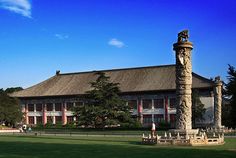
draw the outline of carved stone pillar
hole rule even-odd
[[[216,128],[220,128],[222,127],[221,120],[222,100],[222,82],[219,76],[215,78],[214,94],[214,127]]]
[[[184,32],[179,33],[178,42],[173,45],[176,52],[176,100],[177,104],[176,123],[176,129],[183,130],[191,130],[192,128],[192,104],[191,97],[192,89],[191,91],[192,85],[192,70],[191,55],[191,51],[193,47],[192,43],[188,41],[188,33],[183,31]]]

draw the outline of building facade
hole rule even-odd
[[[175,81],[175,65],[166,65],[162,66],[157,66],[134,68],[107,70],[102,70],[106,75],[110,77],[110,82],[119,83],[121,91],[121,97],[125,99],[131,108],[131,112],[133,116],[137,116],[142,124],[146,126],[150,125],[153,121],[157,123],[162,122],[169,122],[174,128],[176,111],[176,96],[175,92],[176,88]],[[69,73],[61,74],[58,71],[55,76],[54,76],[38,84],[21,91],[12,94],[12,96],[19,98],[21,102],[22,111],[24,112],[24,123],[32,125],[49,123],[58,124],[64,124],[71,123],[79,119],[74,116],[71,110],[74,106],[84,104],[85,100],[83,98],[86,91],[91,90],[90,84],[89,83],[96,80],[97,76],[95,74],[99,71],[92,71],[90,72]],[[200,99],[205,106],[206,110],[203,121],[195,122],[200,125],[209,125],[214,123],[214,87],[215,83],[211,80],[205,78],[195,73],[192,73],[193,77],[193,84],[192,89],[199,91]]]

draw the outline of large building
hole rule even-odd
[[[121,95],[131,107],[132,111],[132,115],[139,116],[141,123],[145,126],[150,125],[152,121],[157,122],[165,121],[170,123],[173,128],[175,121],[176,108],[175,101],[176,103],[175,65],[164,65],[162,66],[157,66],[106,70],[102,70],[106,75],[110,77],[110,81],[116,83],[120,83]],[[33,125],[38,124],[45,124],[49,122],[66,124],[74,121],[79,118],[74,117],[72,112],[69,110],[74,106],[84,103],[84,97],[85,92],[91,89],[90,82],[96,80],[98,71],[71,73],[67,73],[61,74],[58,70],[56,75],[38,84],[21,91],[15,93],[12,95],[20,99],[22,109],[25,115],[25,123]],[[202,124],[209,125],[214,123],[214,81],[205,78],[195,73],[192,73],[193,78],[192,90],[197,89],[200,95],[200,99],[205,106],[206,110],[204,116],[205,120],[201,122],[201,121],[196,124]]]

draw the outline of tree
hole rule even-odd
[[[227,97],[228,99],[229,97],[230,102],[230,106],[227,107],[230,108],[231,108],[230,112],[230,116],[229,119],[231,120],[227,122],[229,122],[228,126],[235,127],[236,127],[236,71],[234,67],[230,65],[229,64],[228,73],[227,71],[228,75],[227,78],[228,82],[225,87],[226,90],[225,90]]]
[[[206,110],[204,107],[204,105],[201,101],[199,95],[199,91],[195,90],[193,90],[192,95],[192,119],[193,127],[197,126],[196,125],[196,122],[199,121],[205,120],[204,119],[204,114]]]
[[[12,88],[8,88],[4,91],[8,94],[22,90],[24,89],[21,87],[10,87]]]
[[[19,105],[19,101],[15,98],[10,97],[3,89],[0,89],[0,122],[3,123],[8,126],[13,126],[18,122],[22,120],[22,113]]]
[[[121,124],[127,122],[129,122],[131,118],[129,110],[130,110],[129,107],[123,99],[119,96],[120,90],[118,86],[120,84],[116,83],[113,83],[109,81],[110,77],[106,76],[104,72],[99,72],[95,74],[99,76],[98,77],[95,81],[90,83],[91,85],[92,90],[86,92],[84,105],[80,105],[76,106],[73,110],[75,115],[78,116],[78,123],[79,125],[83,125],[87,127],[103,128],[106,126],[116,125]]]

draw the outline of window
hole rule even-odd
[[[162,99],[154,99],[154,107],[155,109],[160,108],[164,108],[164,100]]]
[[[79,106],[83,106],[83,102],[81,101],[77,102],[75,102],[75,106],[78,107]]]
[[[143,123],[146,124],[151,124],[152,122],[152,115],[143,115]]]
[[[170,98],[169,101],[170,108],[176,108],[176,98]]]
[[[62,104],[60,103],[55,103],[55,111],[62,111]]]
[[[29,121],[29,124],[34,124],[34,116],[30,116],[28,117]]]
[[[176,116],[176,114],[170,114],[170,126],[171,128],[175,128]]]
[[[34,111],[34,104],[28,104],[28,111]]]
[[[175,123],[176,119],[176,114],[170,114],[170,121],[171,123]]]
[[[62,122],[62,116],[55,116],[56,125],[57,124],[61,124]]]
[[[73,123],[74,121],[74,117],[72,116],[67,116],[67,123],[70,124],[68,123]]]
[[[152,109],[152,100],[150,99],[146,99],[144,100],[143,100],[142,104],[143,102],[143,109]]]
[[[162,114],[155,114],[154,117],[154,121],[155,123],[159,123],[163,121],[164,121],[164,115]]]
[[[37,116],[36,118],[37,124],[42,124],[42,116]]]
[[[51,116],[47,116],[47,123],[50,123],[48,124],[53,123],[53,117]]]
[[[67,110],[70,111],[72,110],[73,106],[73,102],[68,102],[66,104],[67,106]]]
[[[42,104],[36,104],[36,111],[42,111]]]
[[[131,109],[135,109],[136,111],[137,107],[137,100],[130,100],[129,99],[128,104]]]
[[[52,103],[48,103],[46,104],[47,108],[47,111],[53,111],[53,104]]]

